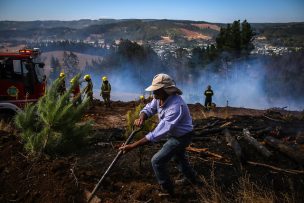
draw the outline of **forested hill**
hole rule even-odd
[[[162,36],[191,38],[196,39],[208,39],[216,36],[220,28],[218,24],[211,24],[201,21],[164,20],[132,20],[134,19],[126,20],[120,20],[105,19],[101,20],[90,20],[68,21],[35,21],[27,22],[5,21],[0,21],[0,40],[37,39],[37,38],[53,40],[67,39],[76,40],[83,40],[97,35],[105,39],[113,40],[121,38],[127,38],[131,40],[144,40],[161,39]]]
[[[202,41],[215,39],[221,27],[227,26],[227,24],[215,23],[210,23],[203,21],[171,20],[139,19],[123,19],[119,20],[111,19],[105,19],[95,20],[84,19],[75,21],[0,21],[0,42],[14,40],[83,40],[90,39],[92,40],[100,38],[110,41],[122,38],[132,40],[160,40],[165,37],[169,37],[175,41],[185,40],[186,41]],[[258,35],[262,35],[272,42],[296,45],[304,41],[303,38],[304,23],[255,23],[251,24],[254,30]]]

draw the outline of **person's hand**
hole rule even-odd
[[[144,122],[146,117],[144,113],[141,113],[139,118],[134,121],[134,125],[137,127],[141,127],[142,126]]]
[[[124,144],[120,146],[119,149],[119,150],[123,151],[124,154],[130,151],[134,148],[136,147],[132,144],[124,145]]]
[[[143,119],[139,118],[134,121],[134,125],[137,127],[141,127],[143,125],[144,121]]]

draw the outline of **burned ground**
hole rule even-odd
[[[161,147],[162,143],[145,146],[135,150],[123,156],[117,163],[96,194],[104,202],[177,202],[230,201],[241,202],[239,187],[245,187],[246,180],[256,186],[256,190],[263,192],[271,191],[275,201],[299,202],[304,199],[304,183],[303,160],[304,152],[303,137],[304,127],[303,114],[299,112],[289,112],[282,109],[275,109],[266,111],[249,109],[231,108],[218,108],[206,113],[200,105],[189,105],[195,124],[193,142],[188,148],[189,161],[204,182],[204,187],[199,187],[190,185],[182,186],[176,186],[176,198],[162,198],[158,197],[159,188],[154,176],[150,161],[151,157]],[[136,104],[132,103],[114,102],[111,109],[104,108],[101,103],[96,102],[96,106],[86,113],[85,119],[91,119],[95,120],[93,136],[86,147],[77,151],[71,155],[52,157],[43,156],[34,159],[25,153],[20,138],[5,131],[0,131],[0,202],[85,202],[85,191],[91,191],[118,152],[117,148],[124,140],[123,136],[126,125],[126,112],[135,108]],[[244,138],[244,128],[249,130],[251,136],[272,153],[269,157],[265,156]],[[241,147],[241,157],[238,157],[232,147],[227,145],[227,131]],[[173,160],[169,165],[172,180],[181,177]],[[278,148],[267,141],[270,136],[278,140],[283,148]]]

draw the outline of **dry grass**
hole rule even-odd
[[[256,203],[268,203],[275,202],[275,196],[274,192],[264,189],[260,187],[254,183],[250,181],[249,176],[244,175],[246,176],[240,178],[236,189],[236,202],[249,203],[255,202]]]
[[[292,194],[280,194],[280,198],[277,197],[274,191],[271,191],[271,189],[262,187],[251,181],[249,176],[247,175],[240,177],[238,182],[229,190],[224,190],[216,181],[214,170],[213,166],[210,175],[210,179],[206,179],[205,177],[201,177],[204,184],[203,188],[196,189],[199,197],[199,201],[205,203],[222,203],[226,202],[247,203],[269,203],[280,202],[291,203],[295,202]]]
[[[211,203],[228,202],[228,199],[225,194],[222,190],[220,186],[216,181],[215,174],[214,166],[213,164],[210,176],[210,180],[208,181],[205,177],[201,177],[202,180],[204,184],[203,189],[200,189],[200,191],[198,191],[200,199],[201,202],[206,203]]]
[[[12,122],[8,122],[3,120],[0,120],[0,131],[4,131],[9,133],[12,134],[16,134],[16,130],[13,125]]]

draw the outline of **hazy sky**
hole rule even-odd
[[[108,18],[121,19],[131,18],[144,19],[174,19],[199,20],[213,22],[220,22],[225,23],[240,19],[241,20],[247,19],[250,23],[257,22],[304,22],[304,0],[149,0],[59,0],[0,0],[0,20],[16,20],[20,21],[43,20],[67,20],[90,19]]]

